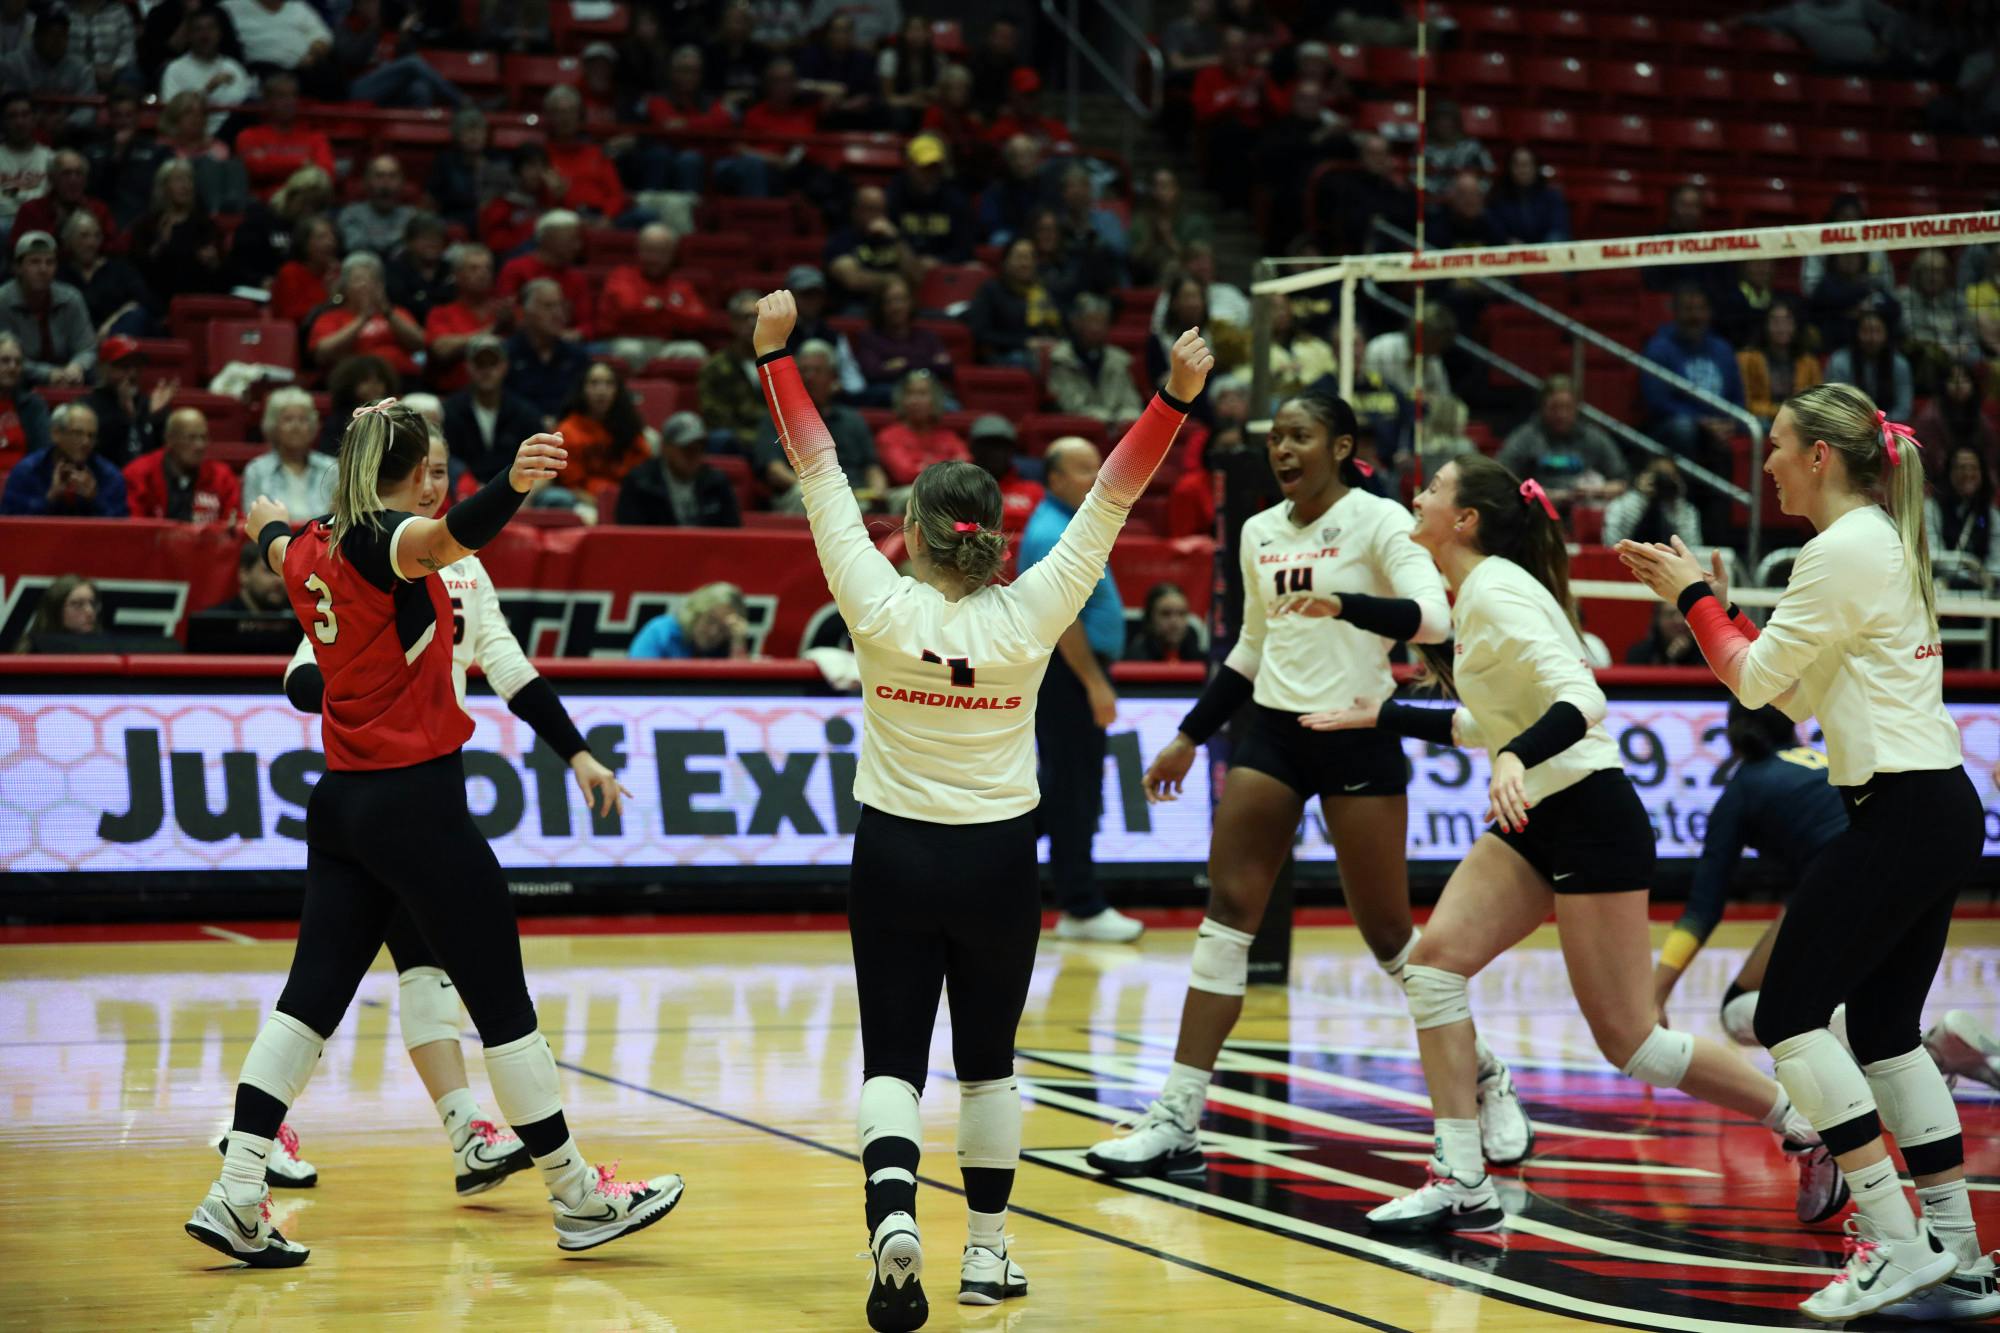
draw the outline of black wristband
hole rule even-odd
[[[1156,392],[1160,400],[1173,410],[1183,415],[1191,413],[1192,401],[1185,402],[1175,397],[1162,388]]]
[[[272,545],[278,538],[293,536],[291,525],[281,520],[271,520],[260,529],[257,539],[260,559],[269,567],[269,552]]]
[[[510,711],[527,723],[544,742],[566,762],[587,748],[587,744],[567,712],[560,698],[545,678],[536,675],[507,702]]]
[[[1733,603],[1729,603],[1726,608],[1726,616],[1733,622],[1744,615],[1737,605]]]
[[[509,482],[509,468],[497,474],[470,497],[452,506],[444,520],[448,532],[459,544],[471,550],[478,550],[493,540],[524,502],[526,494],[515,489]]]
[[[1704,578],[1695,582],[1682,589],[1676,600],[1676,606],[1685,617],[1697,603],[1705,597],[1713,596],[1713,588]]]
[[[290,671],[284,679],[284,692],[289,702],[302,713],[317,714],[322,711],[324,698],[324,678],[320,667],[315,662],[307,662]]]
[[[1420,630],[1422,619],[1421,609],[1414,599],[1340,593],[1341,611],[1337,618],[1369,632],[1398,641],[1410,641]]]
[[[1500,749],[1500,753],[1514,753],[1527,768],[1533,768],[1562,752],[1583,738],[1589,727],[1579,709],[1565,701],[1557,701],[1533,724]]]
[[[773,351],[759,355],[756,359],[756,364],[759,368],[774,361],[793,355],[788,348],[780,348]]]
[[[1454,746],[1453,728],[1455,707],[1429,707],[1405,704],[1390,699],[1381,706],[1376,725],[1380,729],[1397,735],[1425,741],[1431,744],[1443,746]]]
[[[1182,720],[1179,730],[1197,745],[1204,743],[1226,724],[1244,702],[1250,699],[1254,691],[1253,681],[1226,665],[1220,665],[1210,679],[1196,703]]]

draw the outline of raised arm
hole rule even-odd
[[[511,468],[450,509],[444,519],[417,518],[405,522],[396,532],[393,549],[395,571],[401,577],[411,581],[446,568],[492,542],[535,487],[559,476],[568,459],[560,434],[535,434],[522,443]]]

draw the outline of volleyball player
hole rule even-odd
[[[272,570],[281,574],[325,673],[322,738],[327,764],[307,807],[307,887],[298,941],[285,989],[244,1060],[222,1174],[184,1227],[192,1237],[254,1267],[293,1267],[309,1254],[270,1225],[265,1169],[274,1136],[349,1004],[398,907],[406,908],[462,995],[485,1048],[485,1063],[501,1112],[527,1146],[551,1194],[558,1247],[586,1250],[652,1224],[674,1207],[684,1190],[679,1175],[626,1183],[586,1165],[563,1116],[556,1065],[527,991],[506,880],[468,812],[460,748],[474,731],[452,688],[449,601],[438,573],[495,538],[536,483],[556,476],[567,459],[559,435],[536,435],[523,442],[512,467],[436,521],[413,513],[425,484],[429,431],[417,414],[387,399],[358,410],[341,440],[333,515],[292,531],[282,506],[260,496],[245,518]]]
[[[1394,691],[1387,651],[1399,640],[1438,644],[1449,634],[1450,615],[1442,578],[1423,550],[1408,540],[1411,516],[1401,505],[1361,490],[1354,411],[1338,397],[1305,395],[1282,404],[1272,423],[1267,452],[1284,501],[1246,520],[1239,541],[1244,591],[1243,625],[1237,642],[1144,778],[1148,800],[1175,800],[1201,746],[1247,701],[1253,707],[1244,740],[1235,750],[1213,821],[1208,909],[1197,935],[1174,1059],[1163,1091],[1125,1135],[1095,1144],[1085,1160],[1113,1176],[1197,1174],[1206,1168],[1196,1132],[1216,1060],[1243,1007],[1250,946],[1308,801],[1317,797],[1336,853],[1344,896],[1371,954],[1398,985],[1418,933],[1412,926],[1406,864],[1408,767],[1399,738],[1378,732],[1316,733],[1299,727],[1299,716],[1342,706],[1359,695],[1384,700]],[[1528,1156],[1533,1134],[1505,1066],[1480,1041],[1479,1122],[1487,1161],[1513,1165]]]
[[[1755,1015],[1755,1036],[1774,1054],[1777,1076],[1838,1159],[1857,1204],[1842,1272],[1799,1306],[1807,1316],[1836,1323],[1865,1315],[1946,1283],[1930,1300],[1949,1305],[1960,1288],[1991,1287],[1991,1260],[1981,1255],[1965,1183],[1960,1123],[1949,1088],[1918,1037],[1921,1009],[1941,963],[1956,897],[1984,849],[1984,815],[1963,763],[1959,731],[1944,705],[1934,586],[1925,532],[1923,470],[1915,438],[1852,385],[1829,383],[1793,395],[1774,419],[1764,469],[1774,480],[1783,512],[1805,518],[1816,531],[1795,560],[1785,592],[1763,631],[1728,611],[1721,565],[1705,572],[1683,547],[1621,542],[1619,555],[1644,584],[1681,608],[1717,677],[1748,707],[1775,704],[1796,720],[1816,715],[1826,742],[1830,778],[1847,806],[1850,827],[1808,864],[1775,940]],[[1923,1215],[1913,1214],[1884,1139],[1893,1134],[1916,1184]],[[1826,1028],[1835,1006],[1844,1001],[1851,1054]]]
[[[454,1156],[456,1191],[461,1198],[479,1194],[533,1164],[524,1143],[483,1116],[468,1081],[459,1037],[461,1014],[456,990],[405,909],[398,908],[388,924],[385,941],[399,977],[398,1020],[405,1047],[439,1114]],[[476,555],[468,555],[441,573],[453,614],[452,676],[456,697],[463,705],[468,670],[476,662],[496,694],[568,765],[593,812],[608,814],[621,808],[624,791],[615,774],[595,759],[553,688],[531,665],[504,618],[493,583]],[[317,714],[323,703],[324,683],[310,636],[303,638],[283,677],[288,699],[302,711]],[[434,518],[449,489],[449,453],[439,428],[432,422],[424,485],[417,496],[416,513]],[[267,1177],[274,1186],[297,1183],[279,1163],[288,1140],[290,1160],[297,1163],[297,1137],[282,1125]]]
[[[1568,593],[1568,558],[1559,519],[1545,492],[1490,459],[1473,453],[1447,463],[1416,498],[1414,540],[1430,553],[1455,593],[1453,659],[1432,655],[1433,672],[1462,702],[1455,711],[1360,697],[1351,708],[1303,717],[1300,724],[1318,731],[1373,727],[1439,744],[1487,748],[1491,755],[1489,828],[1453,872],[1404,972],[1437,1129],[1426,1185],[1369,1212],[1368,1222],[1382,1231],[1491,1230],[1505,1217],[1480,1149],[1469,978],[1541,925],[1553,907],[1572,990],[1602,1054],[1630,1078],[1681,1091],[1763,1121],[1800,1167],[1797,1215],[1810,1222],[1832,1216],[1846,1201],[1840,1175],[1785,1091],[1730,1047],[1659,1026],[1649,983],[1648,896],[1654,868],[1653,830],[1603,722],[1607,703],[1590,670]]]
[[[797,316],[792,293],[781,290],[760,300],[753,344],[778,438],[796,472],[828,584],[854,642],[863,688],[865,726],[853,794],[862,807],[854,843],[849,909],[865,1064],[858,1123],[874,1274],[865,1312],[873,1330],[915,1330],[928,1317],[915,1205],[921,1131],[919,1110],[941,986],[949,986],[954,1064],[962,1095],[957,1140],[970,1222],[960,1273],[959,1302],[989,1305],[1027,1293],[1026,1275],[1008,1254],[1002,1229],[1020,1149],[1022,1114],[1013,1068],[1015,1032],[1029,986],[1041,921],[1033,812],[1038,803],[1034,735],[1035,698],[1051,652],[1095,586],[1128,512],[1171,446],[1214,361],[1194,329],[1176,341],[1166,386],[1111,453],[1054,550],[1008,586],[993,586],[1005,556],[1001,493],[989,474],[968,463],[938,462],[922,470],[911,489],[904,525],[913,574],[902,578],[871,542],[824,427],[785,348]]]

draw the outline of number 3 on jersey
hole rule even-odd
[[[317,619],[312,627],[315,636],[321,644],[330,645],[335,642],[338,630],[337,614],[333,611],[330,588],[319,575],[313,574],[306,579],[304,587],[310,592],[317,594],[318,600],[315,608]]]
[[[960,657],[945,659],[931,650],[923,650],[920,660],[929,663],[947,665],[950,670],[950,684],[958,688],[973,688],[975,683],[975,673],[968,658]]]

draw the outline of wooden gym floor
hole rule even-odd
[[[222,1266],[180,1228],[212,1178],[237,1066],[281,983],[291,944],[212,928],[163,929],[149,942],[0,944],[0,1155],[0,1257],[6,1276],[0,1328],[646,1329],[742,1332],[865,1328],[860,1173],[852,1157],[859,1050],[847,941],[836,931],[535,936],[525,942],[532,990],[565,1075],[569,1117],[586,1152],[631,1176],[677,1169],[689,1180],[685,1203],[655,1230],[580,1258],[559,1258],[532,1172],[464,1205],[455,1200],[442,1132],[396,1035],[393,977],[382,959],[291,1119],[320,1184],[274,1195],[280,1227],[315,1251],[304,1269],[267,1273]],[[1682,1330],[1804,1326],[1791,1308],[1836,1262],[1837,1230],[1802,1233],[1791,1220],[1792,1177],[1764,1132],[1618,1078],[1597,1060],[1546,931],[1473,983],[1483,1032],[1512,1063],[1540,1135],[1534,1158],[1502,1185],[1514,1225],[1497,1235],[1421,1244],[1374,1241],[1359,1214],[1419,1181],[1429,1126],[1404,1005],[1346,928],[1304,928],[1291,986],[1254,989],[1211,1103],[1209,1176],[1193,1186],[1098,1181],[1080,1153],[1155,1090],[1173,1041],[1192,932],[1156,929],[1139,949],[1044,941],[1019,1045],[1030,1109],[1010,1231],[1031,1295],[997,1310],[954,1304],[964,1205],[957,1197],[948,1029],[940,1027],[925,1106],[924,1221],[934,1330],[1201,1329],[1548,1330],[1611,1326]],[[1932,1008],[1963,1007],[2000,1026],[2000,921],[1959,923]],[[1976,1086],[1959,1090],[1986,1242],[2000,1244],[2000,1100]],[[1759,924],[1727,924],[1683,985],[1676,1024],[1714,1034],[1714,1004]],[[474,1043],[468,1043],[475,1088],[493,1113]]]

